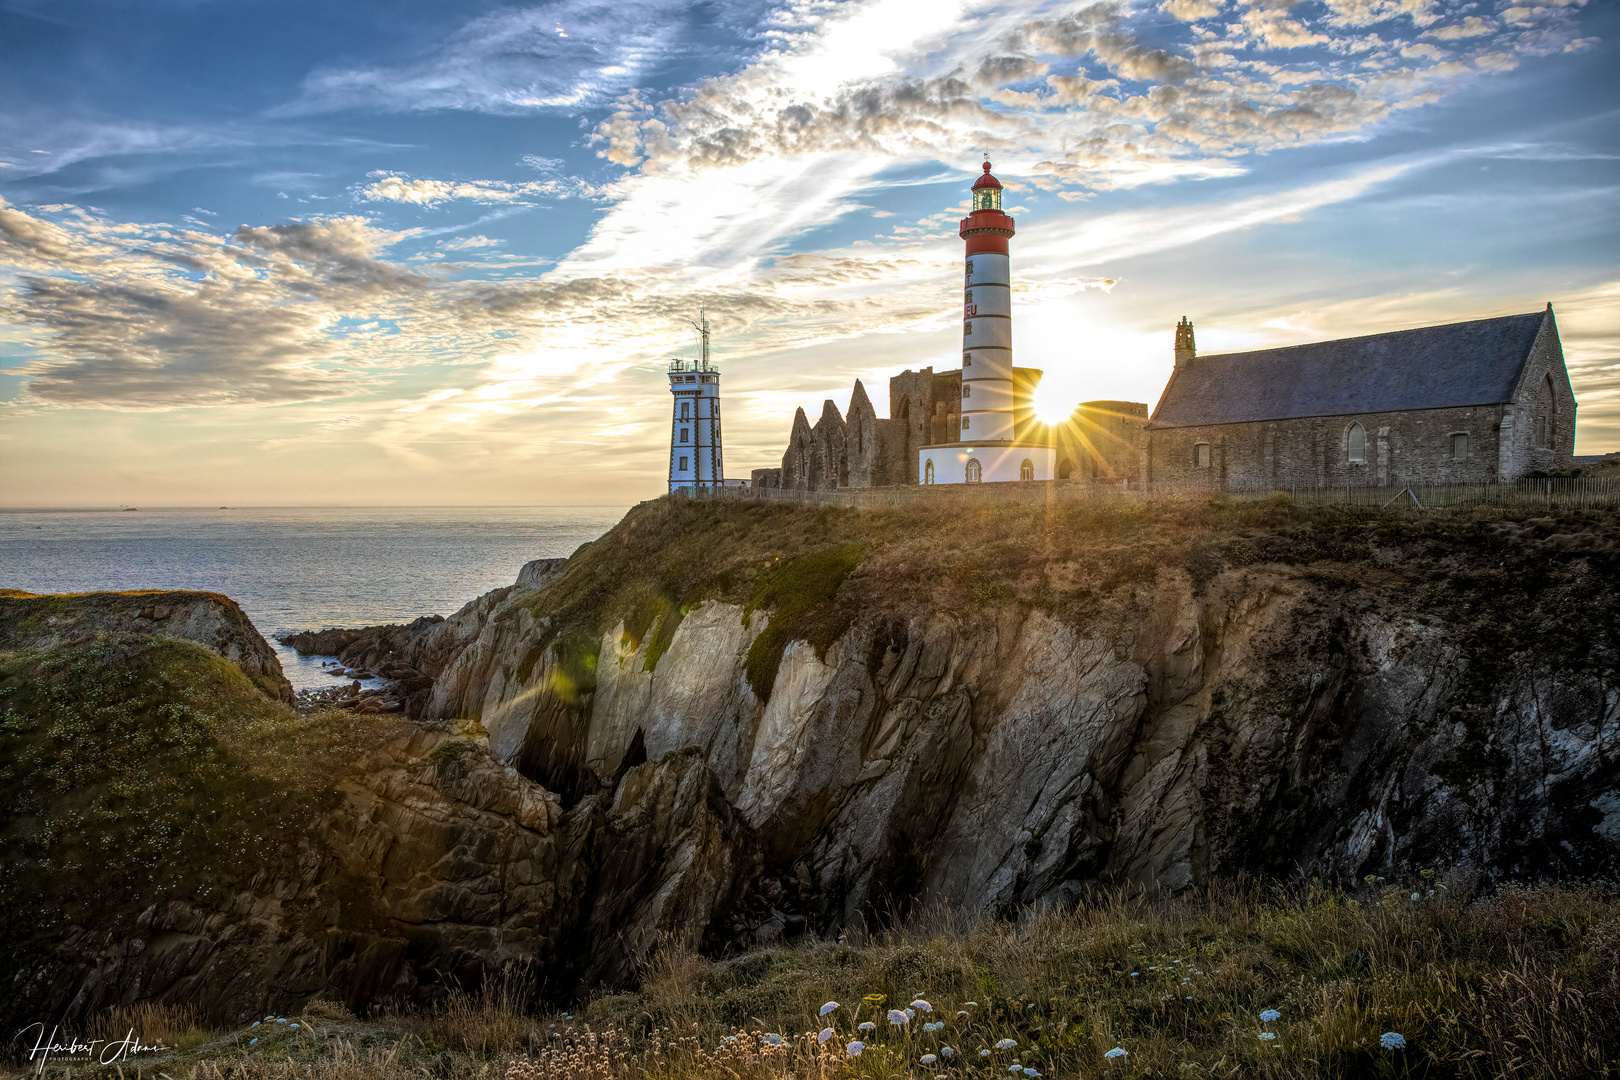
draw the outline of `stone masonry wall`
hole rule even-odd
[[[1486,483],[1497,479],[1499,456],[1498,434],[1505,407],[1492,405],[1151,430],[1147,432],[1150,479],[1156,483],[1208,484],[1211,488],[1274,485],[1280,487],[1386,486],[1392,484]],[[1364,460],[1356,464],[1347,460],[1351,425],[1360,423],[1365,434]],[[1469,435],[1468,454],[1462,459],[1452,459],[1452,434]],[[1201,443],[1209,444],[1208,467],[1198,467],[1195,447]]]

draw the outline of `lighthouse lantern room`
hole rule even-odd
[[[920,448],[918,478],[922,484],[967,483],[1053,479],[1056,448],[1019,441],[1015,438],[1009,240],[1015,234],[1014,221],[1002,211],[1002,187],[987,162],[972,189],[971,213],[960,222],[959,233],[965,243],[964,314],[961,382],[960,427],[956,441]]]
[[[668,369],[669,386],[673,398],[669,485],[670,492],[722,487],[724,483],[724,474],[720,409],[720,372],[710,363],[710,333],[706,315],[700,315],[701,322],[694,324],[701,337],[700,357],[695,361],[672,359]]]

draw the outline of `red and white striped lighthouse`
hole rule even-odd
[[[1054,447],[1015,443],[1009,239],[1015,235],[1014,220],[1002,211],[1002,186],[984,162],[982,174],[973,185],[971,213],[960,222],[959,234],[965,242],[964,312],[959,441],[920,450],[918,475],[922,483],[963,483],[1052,479],[1055,453]]]

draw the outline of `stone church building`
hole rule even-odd
[[[1013,368],[1014,442],[1057,446],[1057,480],[1227,489],[1509,482],[1528,472],[1565,469],[1572,465],[1576,407],[1551,306],[1544,311],[1295,346],[1199,357],[1189,321],[1177,326],[1174,371],[1152,415],[1144,403],[1104,401],[1083,403],[1067,420],[1051,426],[1036,420],[1031,402],[1041,371]],[[953,441],[960,429],[961,372],[924,369],[890,378],[888,418],[881,418],[858,380],[846,415],[828,400],[814,424],[798,409],[780,467],[753,470],[750,486],[817,491],[918,484],[918,449]]]
[[[1544,311],[1296,346],[1198,357],[1189,323],[1179,328],[1175,369],[1143,433],[1148,480],[1203,484],[1213,488],[1374,486],[1511,481],[1530,471],[1570,468],[1572,462],[1576,408],[1550,303]]]

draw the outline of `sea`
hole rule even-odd
[[[296,690],[334,686],[335,679],[318,658],[302,658],[273,639],[285,631],[407,622],[423,615],[448,615],[481,594],[514,582],[523,563],[536,558],[564,557],[612,528],[629,508],[621,506],[580,507],[151,508],[104,510],[0,510],[0,588],[46,593],[142,589],[210,590],[235,600],[279,654],[284,671]]]

